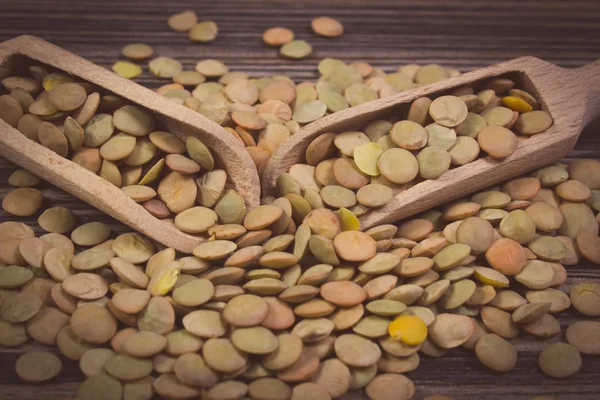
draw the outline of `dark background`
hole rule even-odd
[[[109,67],[120,58],[120,50],[126,43],[141,42],[151,45],[157,55],[171,56],[181,61],[186,69],[192,69],[196,62],[206,58],[216,58],[226,63],[234,71],[246,71],[253,77],[284,73],[297,80],[317,78],[316,64],[322,57],[336,57],[348,62],[362,60],[390,72],[407,63],[436,63],[466,71],[524,55],[533,55],[565,67],[576,67],[600,58],[600,1],[529,1],[499,0],[493,1],[389,0],[250,1],[238,0],[214,1],[173,0],[117,1],[85,0],[71,1],[24,0],[0,0],[0,41],[22,34],[36,35],[76,53],[102,66]],[[550,342],[560,340],[563,336],[544,341],[523,335],[515,344],[519,352],[518,366],[508,374],[497,374],[483,368],[471,352],[461,349],[453,351],[440,360],[422,356],[420,369],[407,374],[417,385],[417,400],[434,393],[451,395],[458,399],[531,399],[539,395],[553,395],[558,399],[600,399],[600,362],[599,358],[585,357],[582,370],[568,380],[553,380],[544,376],[537,367],[537,354]],[[45,386],[27,386],[18,382],[13,365],[22,349],[0,349],[0,399],[60,399],[72,397],[78,381],[83,379],[75,362],[66,362],[63,371],[57,380]],[[306,40],[313,45],[313,54],[300,62],[280,59],[277,49],[265,46],[261,39],[262,31],[274,26],[284,26],[294,30],[297,38]],[[165,22],[170,15],[188,9],[195,10],[201,20],[213,20],[218,24],[219,33],[216,41],[203,45],[190,42],[186,34],[171,31]],[[48,185],[43,189],[48,205],[65,205],[73,209],[81,223],[97,220],[109,221],[117,232],[124,231],[124,227],[83,203]],[[323,15],[333,16],[343,22],[346,32],[342,37],[331,39],[318,37],[310,31],[310,19]],[[585,130],[571,157],[600,157],[599,123]],[[569,283],[600,277],[600,271],[589,264],[569,268]],[[0,158],[0,198],[8,191],[7,179],[13,167]],[[153,78],[147,71],[136,82],[155,88],[169,82]],[[564,328],[578,316],[564,312],[559,319]],[[0,221],[13,219],[0,210]],[[34,225],[36,217],[20,219]]]

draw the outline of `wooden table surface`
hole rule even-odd
[[[169,1],[135,0],[0,0],[0,41],[22,34],[37,35],[108,68],[118,58],[123,44],[142,42],[152,45],[156,54],[175,57],[190,70],[200,59],[215,58],[224,62],[233,70],[245,71],[254,77],[284,73],[296,79],[315,79],[317,61],[325,56],[338,57],[348,62],[364,60],[389,72],[406,63],[438,63],[465,71],[524,55],[533,55],[566,67],[580,66],[600,57],[600,2],[596,0],[585,1],[503,0],[487,1],[443,0],[306,0],[286,1],[264,0],[173,0]],[[482,367],[471,351],[459,349],[440,359],[422,357],[420,367],[407,375],[417,384],[417,399],[436,393],[450,395],[457,399],[531,399],[538,395],[552,395],[559,399],[595,400],[600,398],[600,358],[584,356],[583,369],[567,380],[553,380],[544,376],[537,367],[537,354],[547,343],[561,338],[546,341],[527,337],[515,341],[519,354],[518,366],[508,374],[496,374]],[[82,376],[75,363],[67,361],[60,376],[49,385],[35,386],[21,384],[14,373],[14,363],[24,348],[10,350],[0,348],[0,399],[56,399],[71,398]],[[263,30],[273,26],[285,26],[294,30],[298,38],[307,40],[314,46],[313,55],[301,61],[287,61],[278,57],[277,50],[264,46],[260,40]],[[191,8],[203,19],[215,21],[219,27],[218,39],[207,45],[194,44],[187,39],[186,34],[170,31],[166,24],[167,16]],[[126,228],[65,193],[46,185],[43,191],[49,205],[63,205],[72,209],[81,223],[97,220],[108,221],[116,232],[123,232]],[[312,34],[309,25],[312,18],[321,15],[335,16],[344,24],[346,32],[341,38],[327,39]],[[600,158],[600,123],[585,130],[572,156]],[[600,269],[583,264],[569,268],[569,283],[600,278]],[[8,192],[7,178],[13,167],[0,158],[0,199]],[[146,73],[137,82],[155,88],[163,83]],[[579,317],[565,312],[558,318],[563,328]],[[0,221],[14,219],[0,210]],[[37,216],[21,220],[33,226]]]

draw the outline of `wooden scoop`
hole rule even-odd
[[[552,116],[554,123],[550,129],[519,143],[518,149],[510,156],[501,160],[486,157],[450,170],[437,179],[424,181],[398,194],[384,206],[372,210],[360,217],[361,229],[367,229],[382,224],[391,223],[490,186],[561,159],[571,151],[586,124],[600,115],[600,61],[577,69],[567,70],[533,57],[522,57],[439,82],[404,92],[334,113],[306,126],[282,144],[270,160],[262,176],[263,195],[273,195],[277,177],[295,164],[304,162],[305,153],[309,144],[322,133],[359,130],[370,121],[405,115],[412,101],[423,96],[436,96],[465,85],[477,85],[495,77],[508,77],[516,81],[528,92],[535,94],[543,109]]]
[[[167,130],[183,139],[190,135],[197,137],[211,149],[218,165],[227,172],[229,185],[244,197],[248,210],[258,206],[260,194],[259,181],[255,166],[245,149],[223,128],[199,114],[129,80],[121,78],[110,71],[38,38],[30,36],[21,36],[0,44],[0,65],[16,72],[19,66],[31,60],[53,67],[94,84],[154,112],[154,116]],[[54,185],[79,198],[158,242],[182,252],[190,253],[203,239],[184,233],[168,222],[157,219],[112,184],[95,174],[29,139],[0,119],[0,155]]]

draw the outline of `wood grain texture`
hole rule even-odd
[[[0,0],[0,41],[25,33],[39,36],[107,68],[118,58],[123,45],[134,42],[145,42],[153,46],[157,54],[177,57],[189,70],[203,58],[219,58],[233,70],[243,70],[254,76],[284,73],[296,79],[313,79],[317,76],[316,65],[319,59],[326,56],[338,57],[348,62],[365,60],[390,72],[407,63],[437,63],[467,71],[526,55],[532,55],[564,67],[579,67],[600,57],[600,4],[596,1],[518,1],[366,0],[315,0],[295,1],[255,0],[197,1],[187,0],[161,1],[123,0],[91,1]],[[422,358],[420,367],[407,375],[417,384],[416,400],[435,393],[451,395],[456,399],[503,399],[529,400],[538,395],[552,395],[558,399],[597,400],[600,390],[598,357],[585,357],[582,371],[567,380],[553,380],[544,376],[537,367],[537,354],[548,342],[524,336],[515,343],[519,351],[519,363],[509,374],[496,374],[482,367],[472,352],[458,349],[441,359]],[[70,399],[82,376],[76,364],[65,360],[64,370],[56,380],[47,385],[34,386],[21,384],[14,373],[14,363],[22,349],[1,349],[0,354],[0,399]],[[186,9],[194,9],[204,19],[212,19],[218,23],[220,32],[215,42],[205,45],[192,44],[184,34],[169,31],[165,21],[168,15]],[[297,37],[310,41],[314,48],[314,54],[302,61],[289,61],[278,58],[276,50],[263,45],[260,38],[264,30],[275,25],[287,26],[296,32]],[[115,234],[125,232],[128,228],[60,190],[44,184],[43,189],[46,205],[64,205],[73,210],[80,223],[102,220],[110,224]],[[347,29],[343,37],[335,39],[318,38],[310,32],[309,20],[318,15],[330,15],[340,19]],[[600,123],[595,123],[584,131],[569,158],[600,157]],[[600,271],[592,265],[583,264],[569,268],[569,284],[583,280],[600,279]],[[0,160],[0,198],[8,192],[7,179],[13,168],[6,160]],[[164,83],[146,72],[137,82],[149,87],[156,87]],[[562,313],[559,320],[563,328],[580,316]],[[34,227],[37,216],[18,219]],[[13,219],[0,210],[0,221]]]

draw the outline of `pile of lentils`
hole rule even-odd
[[[502,374],[518,365],[518,353],[511,342],[521,335],[553,339],[563,333],[555,315],[573,308],[580,318],[566,329],[564,341],[553,341],[539,355],[539,368],[550,378],[566,378],[580,371],[583,355],[600,355],[600,283],[587,281],[567,286],[567,268],[584,261],[600,265],[600,161],[583,159],[567,164],[554,164],[406,220],[361,231],[357,204],[333,204],[325,189],[332,186],[349,190],[362,206],[360,191],[369,186],[410,185],[417,176],[433,180],[425,152],[448,153],[446,169],[473,161],[481,151],[498,158],[507,157],[506,142],[514,152],[520,138],[542,132],[553,124],[533,95],[517,88],[509,79],[498,79],[433,99],[421,98],[412,103],[407,115],[369,123],[362,132],[325,134],[316,139],[306,152],[306,164],[297,164],[278,179],[278,197],[264,197],[260,206],[248,212],[236,191],[226,190],[227,172],[215,168],[211,150],[195,137],[184,141],[159,127],[147,110],[63,73],[36,64],[2,80],[0,117],[35,141],[112,182],[158,218],[173,217],[178,229],[208,237],[189,254],[179,254],[135,232],[117,234],[104,222],[79,223],[75,213],[44,198],[43,181],[25,170],[16,169],[7,180],[12,189],[2,198],[2,209],[14,219],[0,224],[0,346],[14,348],[35,341],[37,349],[25,352],[15,363],[16,374],[26,383],[48,382],[60,375],[64,362],[77,362],[86,378],[77,388],[76,399],[119,399],[184,398],[286,400],[338,398],[353,390],[363,390],[371,400],[410,399],[416,393],[414,384],[405,374],[418,368],[421,356],[442,357],[458,346],[473,350],[481,365]],[[247,148],[260,171],[280,143],[306,124],[332,112],[452,76],[454,72],[439,66],[406,66],[389,75],[364,63],[347,64],[327,58],[318,65],[322,76],[316,83],[294,83],[287,77],[251,79],[212,60],[201,61],[194,71],[181,71],[174,62],[160,57],[149,62],[152,73],[175,80],[158,91],[222,124]],[[170,17],[169,26],[200,42],[216,38],[217,25],[186,12]],[[286,28],[273,28],[264,33],[264,40],[289,57],[308,51]],[[325,17],[312,21],[315,33],[337,37],[344,31],[339,22]],[[389,159],[412,162],[414,176],[400,183]],[[153,52],[136,44],[123,54],[133,59],[149,58]],[[362,173],[368,177],[362,187],[351,187]],[[37,217],[35,229],[22,222]],[[437,394],[427,399],[451,399]]]

